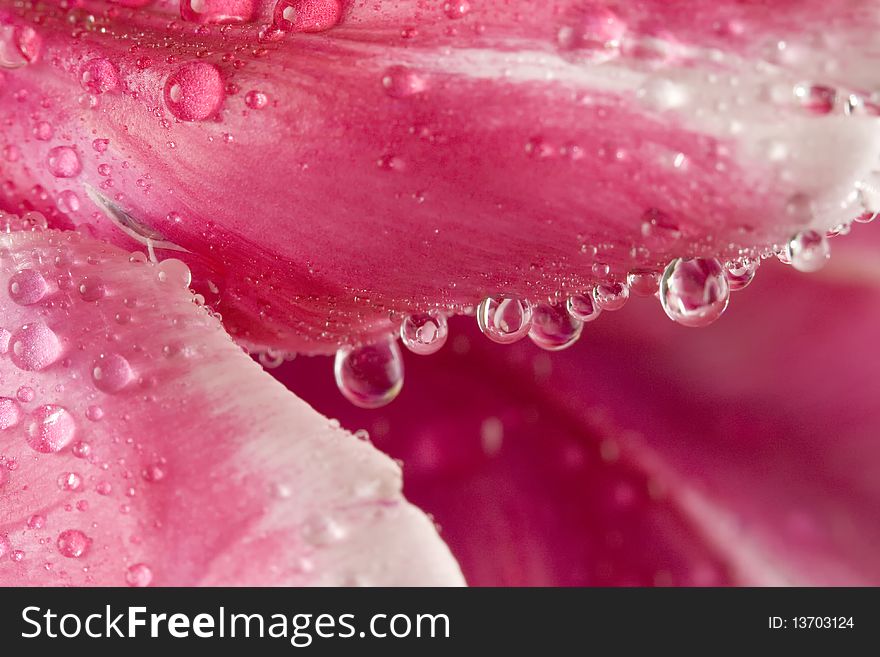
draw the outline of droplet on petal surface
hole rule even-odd
[[[54,363],[61,355],[63,351],[61,342],[56,333],[40,320],[22,326],[11,336],[11,358],[14,364],[22,370],[33,371],[42,370]]]
[[[81,70],[80,77],[80,81],[84,89],[94,94],[102,94],[108,92],[115,91],[120,85],[119,74],[115,66],[109,59],[103,58],[93,58],[84,64]]]
[[[31,305],[36,303],[43,299],[49,290],[48,284],[43,276],[38,272],[32,269],[27,268],[19,271],[10,277],[8,286],[9,294],[13,301],[20,305]]]
[[[484,299],[477,308],[477,319],[478,325],[483,334],[493,341],[502,344],[508,344],[518,341],[527,335],[531,325],[532,317],[532,305],[528,302],[512,296],[495,296]]]
[[[601,314],[602,310],[596,302],[592,294],[587,295],[574,295],[569,297],[566,302],[566,307],[569,314],[574,318],[585,323],[594,321]]]
[[[16,400],[6,397],[0,397],[0,430],[5,430],[14,427],[19,424],[21,417],[21,410]]]
[[[660,298],[663,309],[672,320],[689,327],[702,327],[710,325],[722,315],[728,304],[730,291],[728,281],[722,266],[716,259],[674,259],[666,269],[661,280],[660,291]]]
[[[279,0],[275,8],[273,18],[273,24],[276,29],[288,32],[304,32],[315,33],[325,31],[333,27],[339,22],[341,15],[341,5],[339,0]]]
[[[36,451],[42,453],[55,453],[61,451],[73,440],[76,430],[76,424],[70,413],[65,409],[56,405],[45,405],[38,408],[32,413],[27,429],[26,439],[29,446]]]
[[[114,353],[106,355],[102,354],[94,364],[91,373],[92,379],[96,387],[104,392],[115,393],[126,387],[133,378],[133,372],[127,359],[120,355]]]
[[[626,284],[618,282],[613,282],[609,283],[602,283],[596,286],[593,291],[594,300],[597,306],[606,311],[615,311],[620,309],[625,305],[629,295],[629,290]]]
[[[213,65],[206,62],[192,62],[182,66],[169,76],[165,83],[164,94],[165,103],[171,113],[177,118],[183,121],[203,121],[215,115],[225,99],[225,83],[218,69]]]
[[[69,558],[79,558],[85,555],[91,544],[91,540],[86,534],[79,530],[73,529],[69,529],[60,533],[56,542],[59,553],[63,556]]]
[[[535,306],[533,310],[531,327],[528,334],[530,339],[538,346],[548,351],[558,351],[573,345],[580,337],[583,327],[583,321],[573,317],[564,305],[558,304],[553,305],[542,303]]]
[[[250,22],[253,18],[256,4],[254,0],[180,0],[180,12],[183,19],[191,22],[223,24]]]
[[[796,234],[785,247],[785,255],[792,266],[799,271],[806,272],[814,272],[824,267],[830,255],[830,250],[828,238],[817,231],[809,230]]]
[[[126,584],[131,587],[145,587],[149,586],[153,578],[153,574],[151,569],[146,563],[138,563],[131,566],[126,570],[125,577]]]
[[[416,354],[425,355],[436,353],[446,342],[448,335],[448,325],[446,316],[437,311],[428,311],[430,312],[408,315],[401,324],[400,333],[402,343],[411,351]]]
[[[82,165],[78,153],[73,147],[67,146],[58,146],[50,150],[47,156],[47,163],[50,173],[57,178],[73,178],[80,174],[82,170]]]
[[[356,347],[345,347],[336,352],[334,372],[337,385],[343,396],[355,405],[364,408],[378,408],[391,402],[399,393],[402,388],[404,375],[402,355],[396,340],[389,339],[377,343]]]

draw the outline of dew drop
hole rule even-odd
[[[66,214],[77,212],[80,207],[80,200],[77,194],[71,190],[65,190],[59,193],[57,203],[58,210]]]
[[[191,62],[181,67],[167,78],[164,90],[165,103],[171,113],[177,118],[183,121],[201,121],[209,118],[217,113],[225,97],[224,81],[218,69],[213,65],[206,62]]]
[[[827,238],[817,231],[809,230],[798,233],[785,247],[785,256],[793,267],[799,271],[806,272],[815,272],[822,268],[830,256],[830,248]]]
[[[419,73],[405,66],[392,66],[385,70],[381,79],[381,83],[387,95],[393,98],[400,99],[420,93],[425,90],[427,86],[426,81]]]
[[[59,146],[53,148],[48,152],[46,161],[50,172],[54,177],[61,178],[71,178],[75,177],[81,173],[82,169],[81,161],[77,152],[73,147],[67,146]]]
[[[189,268],[182,260],[171,258],[160,262],[158,266],[158,278],[160,282],[167,282],[173,285],[183,288],[188,288],[191,283],[191,272]]]
[[[5,430],[17,426],[21,419],[21,410],[16,400],[6,397],[0,397],[0,430]]]
[[[24,403],[28,403],[32,401],[35,397],[35,393],[32,387],[28,386],[20,386],[16,392],[16,397],[20,402]]]
[[[402,355],[396,340],[388,339],[384,341],[359,347],[344,347],[336,352],[334,371],[336,383],[341,393],[353,404],[362,408],[378,408],[391,402],[399,393],[402,388],[404,376]]]
[[[57,483],[58,487],[61,491],[68,492],[74,492],[78,491],[82,488],[83,482],[82,478],[78,473],[72,472],[65,472],[58,476]]]
[[[444,3],[444,12],[447,17],[451,19],[458,19],[464,17],[469,13],[471,8],[469,0],[454,0],[452,1],[448,1]]]
[[[518,341],[527,335],[532,321],[532,307],[530,303],[515,297],[496,296],[485,298],[479,305],[477,309],[477,319],[480,330],[492,341],[502,344],[508,344]]]
[[[430,312],[410,315],[403,320],[400,329],[401,340],[405,347],[414,353],[421,355],[427,355],[435,353],[446,343],[448,335],[448,325],[446,316],[438,311],[428,311]]]
[[[45,121],[40,121],[34,126],[33,133],[36,140],[43,141],[50,141],[54,135],[54,130],[51,124]]]
[[[752,281],[760,264],[760,260],[756,258],[747,258],[743,257],[726,264],[726,273],[730,290],[735,291],[741,290],[748,286]]]
[[[533,310],[531,327],[528,334],[530,339],[538,346],[546,350],[553,351],[562,350],[574,344],[580,337],[583,327],[583,322],[573,317],[562,304],[553,305],[542,303],[536,305]]]
[[[46,519],[44,515],[38,514],[34,514],[29,517],[27,521],[27,525],[29,529],[42,529],[45,525]]]
[[[33,411],[28,427],[26,439],[29,446],[36,451],[42,453],[57,453],[65,447],[72,441],[76,431],[75,421],[68,411],[58,405],[43,405]]]
[[[15,69],[34,62],[38,59],[42,44],[42,39],[32,27],[6,24],[0,26],[0,69]]]
[[[642,219],[641,232],[650,248],[660,249],[664,249],[668,248],[677,242],[681,237],[681,232],[677,224],[664,212],[655,208],[651,208],[643,214]]]
[[[314,33],[326,31],[333,27],[339,22],[341,15],[341,5],[339,0],[279,0],[273,14],[273,25],[276,29],[288,32],[303,32]]]
[[[98,359],[94,362],[92,370],[92,379],[96,387],[104,392],[111,393],[119,392],[127,386],[134,376],[129,363],[123,356],[114,353],[105,355],[101,354]]]
[[[24,325],[12,335],[11,359],[16,366],[23,370],[32,371],[42,370],[54,363],[61,355],[63,350],[62,345],[57,335],[45,323],[37,321]]]
[[[609,9],[601,7],[589,7],[584,9],[576,14],[576,20],[563,26],[557,34],[557,43],[562,50],[580,51],[595,60],[607,60],[617,54],[627,30],[627,25],[616,13]]]
[[[566,308],[568,313],[575,319],[585,323],[593,321],[601,314],[602,310],[595,301],[592,295],[571,295],[566,302]]]
[[[86,415],[87,419],[93,422],[97,422],[101,420],[104,416],[104,412],[102,407],[97,405],[90,405],[86,411]]]
[[[60,554],[65,557],[70,558],[79,558],[85,555],[91,544],[91,539],[79,530],[73,529],[69,529],[60,533],[57,539],[57,547]]]
[[[93,58],[85,63],[81,69],[80,78],[80,82],[83,88],[91,93],[96,95],[114,91],[120,87],[120,80],[118,72],[115,65],[108,59],[104,58]]]
[[[48,284],[43,276],[38,272],[32,269],[22,269],[10,277],[8,288],[9,294],[13,301],[20,305],[31,305],[36,303],[43,299],[49,290]]]
[[[612,282],[610,283],[602,283],[596,286],[593,291],[594,300],[597,306],[603,310],[608,311],[615,311],[621,309],[627,302],[629,295],[629,289],[625,284],[618,282]]]
[[[199,23],[228,24],[250,22],[253,18],[255,10],[255,0],[180,0],[180,13],[182,18],[187,21]]]
[[[149,586],[153,578],[153,574],[151,569],[146,563],[138,563],[131,566],[126,570],[125,577],[126,584],[131,587],[145,587]]]
[[[837,94],[835,89],[827,86],[807,84],[799,84],[794,87],[794,95],[800,105],[810,112],[817,115],[826,115],[831,113],[834,109],[836,102]]]
[[[104,297],[106,293],[106,288],[102,280],[95,276],[86,276],[81,279],[77,289],[82,299],[88,302],[94,302]]]
[[[660,273],[654,271],[645,269],[637,269],[631,271],[627,277],[627,284],[632,294],[641,297],[649,297],[655,295],[659,288]]]
[[[689,327],[701,327],[708,326],[720,317],[728,305],[730,290],[724,269],[716,259],[674,259],[667,267],[661,279],[660,298],[663,309],[672,320]]]
[[[257,90],[250,90],[245,96],[245,104],[252,109],[257,110],[265,108],[268,104],[268,98],[266,94]]]

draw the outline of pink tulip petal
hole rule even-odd
[[[758,2],[634,2],[498,0],[465,3],[440,1],[346,1],[339,25],[318,33],[265,29],[276,7],[259,2],[253,23],[222,25],[177,20],[178,3],[160,1],[138,11],[86,0],[80,8],[6,6],[2,39],[11,66],[0,81],[0,133],[4,151],[2,205],[43,210],[57,226],[90,224],[96,232],[124,244],[132,233],[166,248],[184,248],[198,288],[222,315],[229,330],[246,344],[323,354],[393,327],[398,314],[439,305],[453,312],[500,291],[537,299],[552,293],[590,288],[605,270],[619,280],[632,267],[662,268],[673,256],[699,254],[725,257],[779,247],[804,227],[826,228],[857,216],[873,198],[872,174],[880,144],[875,114],[877,6],[867,0]],[[321,8],[314,21],[333,22]]]
[[[685,329],[668,320],[654,299],[632,299],[625,312],[608,315],[586,327],[580,343],[563,353],[549,354],[529,344],[499,347],[477,333],[473,320],[450,323],[449,346],[431,358],[409,357],[409,380],[397,403],[379,412],[359,412],[339,400],[321,359],[297,360],[279,371],[292,388],[318,408],[350,425],[367,427],[378,447],[405,461],[408,495],[436,518],[472,585],[720,585],[879,585],[880,495],[877,478],[880,378],[876,366],[876,328],[880,319],[880,272],[875,265],[877,231],[871,225],[835,242],[840,252],[824,272],[809,277],[768,262],[723,320],[704,330]]]
[[[16,232],[0,236],[0,313],[2,317],[0,379],[0,585],[305,585],[322,584],[461,585],[461,573],[428,518],[402,498],[399,466],[287,392],[236,346],[207,309],[197,304],[186,287],[188,272],[181,262],[167,259],[157,265],[69,231]],[[13,284],[24,281],[41,296],[11,295]]]

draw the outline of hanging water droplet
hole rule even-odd
[[[131,566],[126,570],[125,577],[126,584],[131,587],[145,587],[149,586],[153,578],[153,574],[151,569],[146,563],[138,563]]]
[[[252,20],[255,9],[255,0],[180,0],[180,13],[182,18],[187,21],[199,23],[227,24],[248,22]]]
[[[436,353],[446,342],[448,335],[448,325],[446,316],[439,311],[433,310],[426,313],[420,313],[407,316],[403,321],[400,328],[401,341],[409,350],[416,354],[425,355]]]
[[[35,409],[31,416],[27,429],[26,441],[31,448],[40,453],[55,453],[60,451],[72,441],[76,430],[76,424],[71,414],[62,407],[55,405],[44,405]]]
[[[127,386],[134,376],[133,372],[127,359],[118,354],[101,354],[92,366],[92,379],[96,387],[104,392],[115,393],[120,391]]]
[[[642,269],[631,270],[627,277],[627,285],[631,293],[637,296],[644,297],[649,297],[655,295],[659,288],[660,274],[652,270]]]
[[[525,337],[530,328],[532,316],[532,307],[530,303],[515,297],[495,296],[484,299],[479,305],[476,312],[478,325],[483,334],[493,341],[502,344],[509,344],[517,341]]]
[[[786,246],[785,254],[791,265],[796,269],[803,272],[815,272],[822,268],[830,256],[830,248],[827,238],[817,231],[809,230],[798,233]]]
[[[43,299],[49,290],[48,284],[43,276],[38,272],[32,269],[22,269],[10,277],[8,288],[9,294],[13,301],[20,305],[31,305],[36,303]]]
[[[48,153],[46,161],[50,172],[54,177],[61,178],[71,178],[75,177],[81,173],[82,169],[81,161],[77,152],[73,147],[67,146],[59,146],[51,149]]]
[[[756,258],[748,258],[744,257],[727,263],[726,268],[726,272],[729,286],[731,291],[736,291],[741,290],[748,286],[752,281],[760,264],[760,260]]]
[[[12,335],[11,359],[15,365],[21,369],[29,371],[36,371],[45,369],[59,358],[63,350],[62,345],[57,335],[47,326],[43,323],[38,321],[24,325]]]
[[[336,352],[334,371],[336,382],[341,393],[353,404],[362,408],[377,408],[388,404],[397,396],[402,388],[404,376],[402,355],[396,340],[388,339],[377,343],[356,347],[343,347]]]
[[[60,554],[65,557],[70,558],[79,558],[85,555],[91,544],[91,540],[81,530],[69,529],[60,533],[57,539],[57,547]]]
[[[660,298],[663,309],[672,320],[689,327],[704,327],[712,323],[722,315],[728,304],[730,288],[723,268],[718,260],[697,258],[691,259],[679,259],[671,261],[661,278]]]
[[[629,289],[625,284],[618,282],[612,282],[610,283],[603,283],[596,286],[593,291],[594,300],[597,306],[603,310],[610,311],[615,311],[621,309],[625,304],[629,296]]]
[[[593,321],[601,314],[602,310],[597,304],[591,293],[590,295],[575,295],[571,296],[567,299],[566,306],[568,313],[575,319],[585,323]]]
[[[583,321],[574,318],[562,304],[551,305],[542,303],[535,306],[533,310],[531,327],[528,334],[530,339],[538,346],[548,351],[558,351],[573,345],[581,335],[583,327]]]
[[[215,115],[225,99],[225,85],[219,70],[213,65],[206,62],[192,62],[183,66],[169,76],[165,83],[164,94],[165,103],[171,113],[177,118],[183,121],[203,121]]]
[[[339,22],[341,15],[341,6],[339,0],[279,0],[273,14],[273,25],[276,29],[288,32],[300,32],[315,33],[325,31],[333,27]]]

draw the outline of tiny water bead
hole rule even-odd
[[[837,99],[837,93],[834,88],[822,85],[802,83],[794,86],[794,96],[801,106],[812,114],[821,115],[825,115],[829,114],[834,110]]]
[[[465,16],[470,12],[471,8],[469,0],[452,0],[444,3],[444,12],[449,19],[459,19]]]
[[[65,472],[58,476],[57,483],[58,487],[61,491],[68,492],[75,492],[81,490],[83,483],[82,477],[78,473],[72,472]]]
[[[204,62],[193,62],[184,65],[171,74],[166,81],[164,92],[165,103],[171,113],[177,118],[183,121],[203,121],[216,114],[225,99],[225,85],[221,74],[214,65]]]
[[[614,55],[619,49],[628,27],[623,19],[610,9],[597,6],[589,9],[585,8],[577,14],[576,19],[560,28],[557,37],[557,43],[562,50],[578,50],[589,54],[592,58],[605,59]]]
[[[403,321],[400,328],[400,335],[402,343],[412,352],[421,355],[427,355],[435,353],[445,345],[448,335],[448,324],[446,316],[438,311],[428,311],[430,312],[409,315]]]
[[[49,290],[49,286],[42,274],[32,269],[22,269],[10,277],[8,288],[9,294],[13,301],[20,305],[31,305],[37,303],[45,297]]]
[[[620,309],[625,305],[629,295],[629,290],[626,284],[618,282],[613,282],[609,283],[602,283],[594,287],[593,294],[596,305],[603,310],[610,311],[615,311]]]
[[[29,446],[36,451],[42,453],[58,453],[72,441],[76,431],[76,424],[71,414],[65,409],[59,406],[50,404],[38,407],[32,414],[27,429],[26,439]]]
[[[82,170],[82,165],[78,153],[73,147],[67,146],[58,146],[53,148],[48,152],[46,161],[49,171],[54,177],[61,178],[73,178],[80,174]]]
[[[532,307],[529,302],[512,296],[495,296],[485,298],[479,305],[476,312],[478,325],[483,334],[493,341],[500,344],[508,344],[518,341],[528,334],[532,319]]]
[[[341,17],[341,3],[337,0],[279,0],[273,14],[273,25],[276,29],[288,32],[299,32],[316,33],[328,30],[336,25]]]
[[[736,291],[741,290],[748,286],[754,278],[760,263],[760,259],[746,258],[741,258],[726,264],[726,269],[727,279],[731,291]]]
[[[384,72],[381,79],[381,83],[387,95],[392,98],[399,99],[414,95],[420,93],[425,90],[427,86],[425,78],[417,72],[412,69],[405,66],[397,65],[388,68]]]
[[[103,58],[93,58],[85,63],[82,68],[80,74],[80,81],[83,88],[93,94],[101,94],[113,91],[119,88],[120,84],[119,74],[115,66],[109,59]]]
[[[63,213],[70,213],[77,212],[80,208],[80,200],[76,192],[69,190],[64,190],[59,193],[57,202],[56,204],[58,209]]]
[[[566,308],[569,314],[575,319],[585,323],[594,321],[601,314],[602,310],[598,305],[592,295],[573,295],[568,298],[566,302]]]
[[[229,24],[250,22],[254,16],[256,1],[252,0],[180,0],[180,13],[182,18],[187,21],[199,23]]]
[[[689,327],[704,327],[712,323],[722,315],[728,304],[730,289],[724,269],[718,260],[697,258],[691,259],[678,259],[671,261],[661,278],[660,291],[660,298],[663,309],[672,320]]]
[[[799,232],[785,247],[785,256],[789,263],[796,269],[803,272],[815,272],[822,268],[830,256],[830,249],[828,240],[825,235],[813,230]]]
[[[96,387],[103,392],[112,393],[118,392],[125,388],[135,376],[127,359],[120,355],[115,354],[101,354],[93,365],[91,376]]]
[[[256,90],[250,90],[245,96],[245,104],[251,109],[257,110],[265,108],[268,104],[269,100],[267,95],[263,92]]]
[[[21,410],[16,400],[6,397],[0,397],[0,431],[12,428],[18,425],[21,419]]]
[[[390,338],[383,341],[358,347],[344,347],[338,350],[335,357],[334,372],[336,383],[343,396],[356,406],[363,408],[378,408],[391,402],[399,393],[402,388],[404,376],[402,353],[396,340]]]
[[[533,310],[531,327],[528,334],[530,339],[538,346],[546,350],[553,351],[562,350],[574,344],[580,337],[584,323],[570,314],[565,306],[561,304],[550,304],[542,303],[535,306]]]
[[[150,567],[144,563],[138,563],[131,566],[126,570],[125,577],[126,584],[131,587],[145,587],[149,586],[153,579],[153,573]]]
[[[91,540],[86,534],[79,530],[73,529],[69,529],[62,532],[58,535],[56,543],[59,553],[63,556],[69,558],[80,558],[86,554],[91,544]]]
[[[11,336],[11,360],[20,369],[28,371],[38,371],[47,368],[61,356],[63,349],[61,342],[56,333],[43,322],[37,321],[22,326]]]

